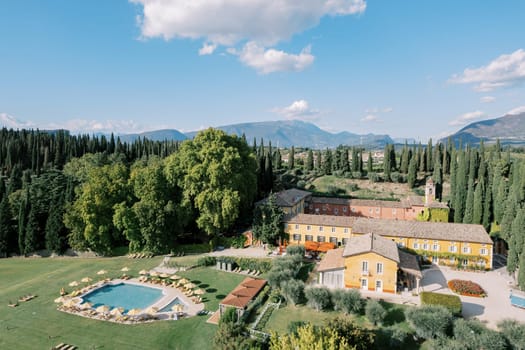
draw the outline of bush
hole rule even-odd
[[[360,171],[355,171],[353,172],[352,173],[352,178],[357,179],[361,179],[363,175]]]
[[[225,323],[233,323],[237,322],[237,309],[233,307],[230,307],[226,309],[222,315],[219,321],[220,324]]]
[[[216,264],[216,258],[212,256],[203,256],[205,257],[200,257],[197,261],[197,265],[200,266],[212,266]]]
[[[302,180],[299,180],[297,183],[297,188],[304,189],[306,186],[306,181]]]
[[[482,297],[486,296],[485,292],[481,286],[474,282],[465,280],[454,279],[447,282],[448,286],[452,291],[461,295],[467,296]]]
[[[380,181],[381,180],[380,176],[376,173],[375,172],[372,172],[368,173],[368,178],[370,182],[375,183]]]
[[[388,327],[383,327],[378,330],[380,337],[376,343],[376,348],[397,349],[404,349],[409,335],[407,331],[402,328],[398,326],[392,326]]]
[[[307,300],[307,304],[311,307],[318,311],[324,310],[328,308],[331,304],[331,300],[330,291],[325,287],[309,287],[305,289],[305,295]]]
[[[382,322],[386,316],[387,313],[385,309],[378,301],[371,299],[367,301],[365,309],[365,314],[369,321],[373,323],[374,325],[378,324]]]
[[[281,288],[282,294],[286,301],[293,305],[299,304],[303,302],[304,296],[304,290],[305,286],[303,281],[292,279],[291,280],[285,281],[281,283]]]
[[[422,292],[420,295],[421,305],[440,305],[445,307],[451,311],[453,315],[460,316],[461,314],[462,306],[460,298],[456,295],[452,295],[444,294],[429,292]]]
[[[452,313],[446,308],[442,306],[428,305],[415,308],[406,309],[405,314],[406,318],[414,329],[418,337],[426,339],[430,339],[443,336],[446,336],[447,332],[450,330],[453,318]]]
[[[230,239],[230,243],[231,247],[236,248],[244,248],[247,238],[243,235],[238,235],[240,236],[233,237]]]
[[[503,334],[486,328],[484,324],[477,320],[469,320],[457,319],[454,323],[454,337],[457,343],[462,346],[462,349],[470,350],[468,349],[476,350],[480,349],[491,350],[507,349],[507,341]],[[523,343],[523,338],[521,340]]]
[[[308,323],[305,321],[291,321],[288,325],[287,329],[289,334],[293,334],[295,335],[297,334],[297,330],[301,327],[303,327]]]
[[[301,257],[301,258],[303,257],[305,253],[305,249],[304,245],[288,245],[286,249],[286,254],[289,255],[297,255]]]
[[[515,320],[507,319],[498,323],[498,327],[502,334],[507,338],[513,349],[520,350],[525,350],[525,342],[523,341],[525,338],[525,324],[519,322]]]
[[[356,314],[360,312],[362,308],[363,304],[363,300],[358,290],[353,289],[349,290],[345,290],[337,289],[332,294],[332,300],[334,304],[334,308],[341,311],[346,314]]]

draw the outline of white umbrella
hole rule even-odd
[[[149,308],[144,312],[151,315],[154,315],[160,310],[156,307],[151,307]]]
[[[110,311],[110,314],[114,316],[122,316],[122,312],[125,310],[121,307],[117,308],[115,308]]]
[[[78,286],[80,284],[76,281],[71,281],[73,282],[69,283],[69,286],[74,287]]]
[[[181,279],[181,276],[175,275],[171,275],[170,278],[172,280],[176,280]]]
[[[84,310],[86,310],[92,308],[93,305],[90,302],[86,302],[80,305],[80,307]]]
[[[85,277],[81,279],[81,282],[86,283],[88,283],[92,281],[93,280],[89,277]]]
[[[127,315],[135,316],[141,314],[142,312],[142,310],[137,308],[133,309],[132,309],[127,312]]]
[[[193,283],[188,283],[184,285],[185,288],[190,289],[194,288],[197,286]]]
[[[120,270],[123,272],[128,272],[129,270],[129,268],[127,267],[125,267]]]
[[[164,278],[168,278],[169,276],[169,275],[165,273],[161,273],[159,276],[159,277]]]
[[[143,269],[144,270],[139,271],[139,274],[142,275],[147,275],[148,273],[148,271]]]
[[[97,272],[97,275],[103,275],[107,273],[107,271],[105,270],[101,270]]]
[[[110,310],[109,306],[105,305],[102,305],[98,307],[97,306],[96,311],[99,313],[106,313]]]
[[[150,276],[159,276],[159,273],[155,271],[152,271],[150,274]]]
[[[61,297],[55,299],[54,302],[57,303],[62,303],[66,301],[67,299],[68,301],[68,299],[61,296]]]
[[[183,311],[184,307],[184,305],[180,304],[176,304],[172,306],[172,311],[179,312]]]
[[[205,294],[205,291],[201,289],[198,289],[194,291],[194,294],[198,295],[202,295]]]

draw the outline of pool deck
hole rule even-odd
[[[157,301],[149,306],[148,308],[155,307],[160,310],[168,305],[177,297],[184,305],[183,313],[187,316],[194,316],[204,309],[204,303],[196,304],[179,289],[168,286],[164,286],[152,283],[138,281],[135,277],[128,280],[114,279],[109,282],[104,283],[93,289],[79,296],[82,300],[79,305],[83,302],[83,296],[107,285],[116,285],[122,283],[130,284],[140,286],[144,286],[161,290],[162,292],[162,297]],[[172,318],[177,313],[172,311],[167,312],[157,312],[156,316],[164,320]]]

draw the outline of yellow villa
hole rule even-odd
[[[437,222],[427,222],[333,216],[299,214],[292,217],[285,218],[285,232],[289,234],[289,241],[293,244],[303,244],[307,241],[326,242],[332,242],[338,247],[347,246],[351,237],[371,233],[379,235],[392,241],[400,247],[408,248],[430,259],[435,263],[447,265],[458,265],[492,269],[492,250],[493,242],[482,225],[461,224]]]
[[[419,290],[419,282],[422,276],[416,257],[400,250],[394,241],[375,234],[365,234],[351,237],[345,247],[328,251],[317,269],[319,276],[318,283],[331,288],[357,288],[362,290],[391,293],[404,289],[412,289]]]

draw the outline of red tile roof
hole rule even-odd
[[[260,291],[266,285],[267,281],[260,279],[256,279],[249,277],[247,277],[220,302],[221,305],[232,306],[238,308],[245,308],[250,302]]]

